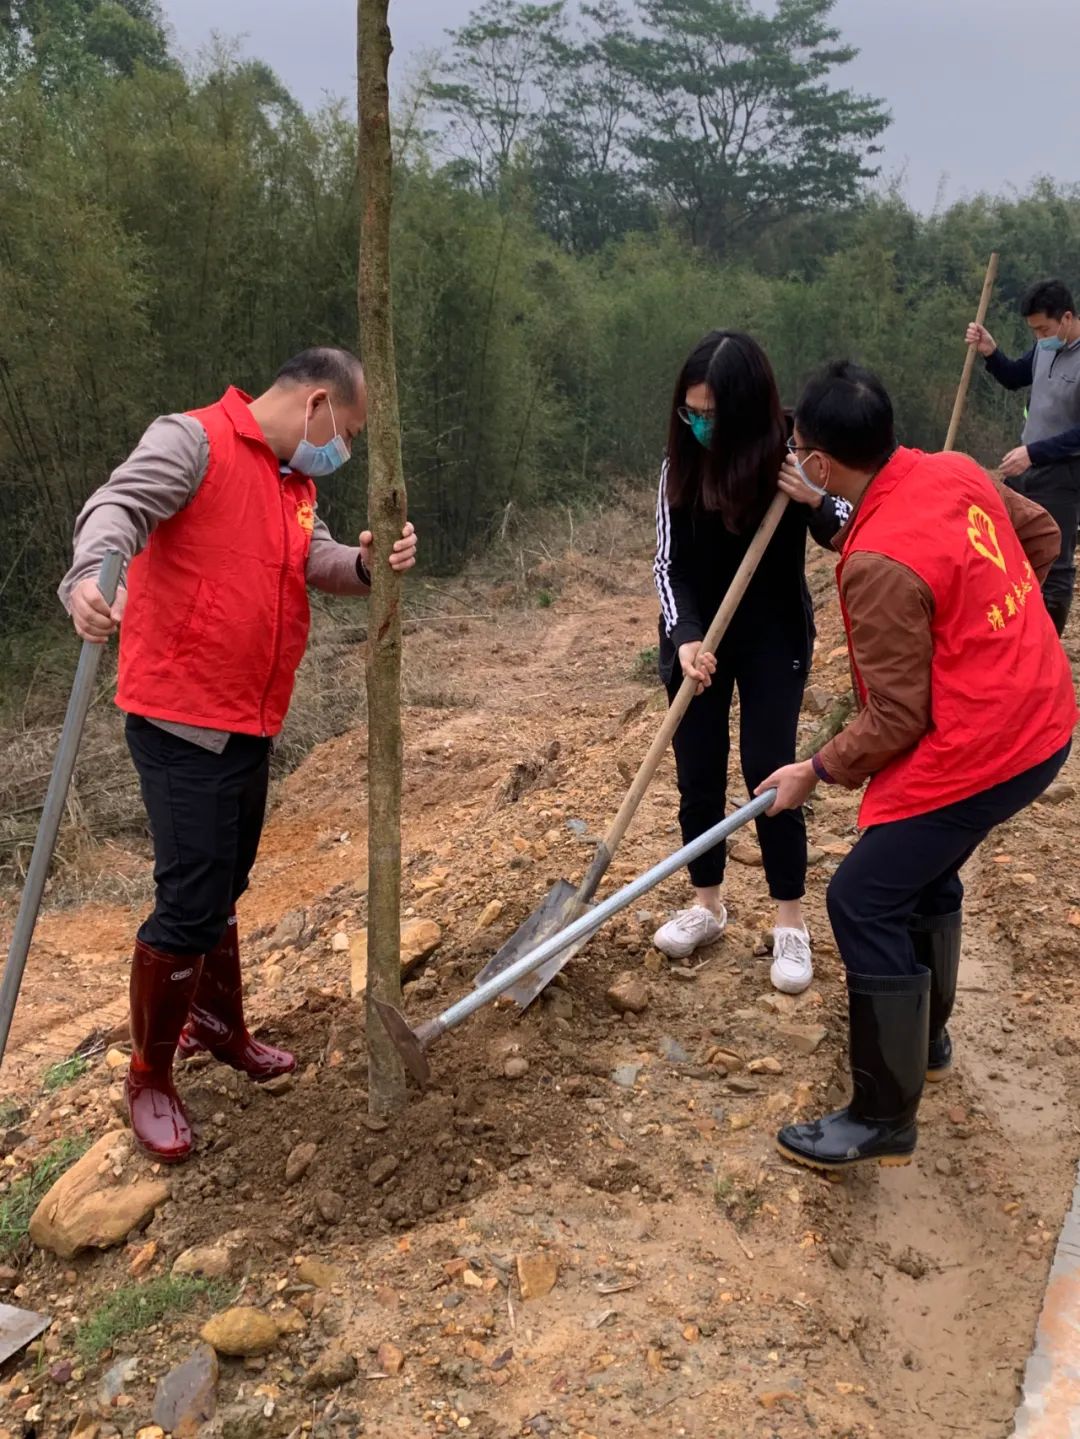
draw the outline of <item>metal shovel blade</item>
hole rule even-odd
[[[0,1303],[0,1365],[21,1351],[49,1327],[52,1322],[50,1317],[36,1312]]]
[[[386,1031],[411,1075],[421,1087],[426,1088],[431,1078],[430,1067],[422,1041],[410,1026],[404,1015],[395,1007],[373,996],[371,1000]]]
[[[578,889],[561,879],[549,892],[538,908],[526,919],[503,945],[478,975],[475,984],[478,988],[568,926],[592,906],[582,906],[577,902]],[[556,954],[505,992],[522,1010],[526,1009],[592,936],[587,935]]]

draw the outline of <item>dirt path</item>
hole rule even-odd
[[[1077,803],[1037,807],[1001,832],[970,868],[955,1075],[926,1096],[917,1162],[834,1185],[782,1164],[771,1144],[777,1125],[844,1093],[844,988],[822,903],[829,874],[854,838],[855,799],[829,793],[815,800],[810,905],[819,980],[798,1003],[772,995],[758,940],[770,918],[752,836],[730,866],[731,930],[693,979],[672,975],[647,943],[656,919],[686,898],[681,879],[612,926],[525,1017],[489,1008],[434,1053],[435,1086],[386,1131],[363,1124],[363,1016],[348,994],[348,962],[330,942],[364,924],[366,735],[359,730],[323,746],[283,785],[244,912],[252,1013],[302,1056],[299,1081],[279,1097],[236,1084],[215,1066],[190,1070],[181,1084],[204,1134],[200,1157],[171,1178],[173,1195],[143,1236],[158,1246],[150,1273],[164,1273],[187,1245],[230,1246],[243,1302],[300,1312],[295,1328],[261,1364],[230,1362],[218,1392],[237,1434],[353,1436],[544,1435],[923,1439],[930,1433],[998,1439],[1007,1434],[1053,1247],[1080,1149],[1074,1106],[1079,1033],[1073,972],[1080,914]],[[659,717],[659,692],[632,678],[633,659],[655,641],[655,605],[647,588],[599,589],[580,557],[565,566],[554,608],[426,627],[409,642],[406,670],[436,671],[465,703],[408,711],[405,899],[409,917],[435,919],[444,938],[407,996],[411,1014],[431,1013],[456,996],[557,877],[577,878],[592,852],[586,840],[608,821]],[[55,1097],[39,1090],[44,1065],[68,1054],[89,1031],[122,1021],[132,911],[104,908],[48,914],[39,930],[0,1094],[32,1105],[19,1122],[8,1170],[18,1177],[54,1136],[107,1126],[118,1095],[103,1062]],[[130,1250],[76,1260],[74,1289],[48,1255],[20,1254],[25,1301],[44,1308],[69,1295],[55,1342],[69,1354],[77,1321],[129,1279]],[[99,1416],[127,1435],[149,1421],[155,1379],[190,1350],[202,1318],[177,1315],[116,1348],[141,1360],[128,1405]],[[619,882],[677,845],[673,776],[666,764],[612,872]],[[38,1385],[53,1434],[66,1434],[79,1412],[96,1413],[100,1364],[76,1382]],[[822,606],[815,685],[828,697],[847,685],[832,601]],[[359,1376],[331,1392],[305,1389],[305,1374],[332,1343],[359,1357]],[[604,992],[622,969],[642,976],[650,1001],[641,1017],[616,1017]],[[546,1255],[559,1269],[550,1296],[521,1301],[517,1256]],[[297,1255],[317,1255],[337,1268],[332,1289],[289,1288]],[[301,1139],[319,1145],[307,1176],[286,1185],[285,1160]],[[388,1378],[378,1347],[392,1342],[404,1358]],[[504,1077],[509,1056],[527,1060],[524,1078]],[[815,560],[814,587],[828,592],[824,560]],[[28,1369],[5,1397],[25,1399]],[[391,1156],[398,1168],[380,1181],[377,1162]],[[489,900],[502,908],[477,930]]]

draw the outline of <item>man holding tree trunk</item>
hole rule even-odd
[[[1004,456],[999,466],[1008,486],[1038,503],[1051,514],[1061,530],[1061,550],[1043,585],[1044,600],[1059,635],[1063,633],[1072,601],[1076,577],[1075,554],[1080,513],[1080,319],[1075,312],[1072,294],[1060,280],[1044,280],[1029,287],[1020,306],[1035,343],[1017,360],[1004,355],[987,329],[975,321],[967,327],[966,340],[985,357],[987,370],[1006,390],[1031,389],[1021,444]]]
[[[253,1039],[245,1024],[235,903],[247,887],[264,820],[272,740],[282,727],[310,629],[306,586],[341,595],[365,595],[370,589],[371,533],[361,534],[358,548],[336,543],[317,514],[315,481],[343,466],[367,420],[367,392],[360,361],[345,350],[318,347],[292,358],[265,392],[254,400],[234,387],[208,408],[156,419],[131,455],[87,502],[76,524],[73,564],[59,591],[82,638],[103,643],[120,627],[118,696],[154,839],[156,904],[136,937],[130,988],[133,1053],[125,1089],[135,1138],[145,1150],[164,1163],[187,1159],[193,1144],[191,1127],[172,1079],[173,1056],[203,1049],[260,1083],[295,1068],[294,1056]],[[110,608],[93,578],[108,550],[118,550],[128,563],[125,588]],[[417,539],[409,523],[389,555],[394,572],[414,565]]]

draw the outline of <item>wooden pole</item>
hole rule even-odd
[[[388,72],[392,43],[388,20],[389,0],[358,0],[358,46],[359,176],[361,208],[358,316],[368,395],[369,527],[374,537],[367,664],[369,810],[368,831],[369,880],[368,901],[369,928],[366,1031],[369,1056],[369,1110],[383,1118],[404,1107],[406,1096],[404,1067],[372,1004],[373,997],[401,1006],[400,955],[401,804],[402,739],[400,703],[401,637],[401,579],[389,568],[389,556],[406,520],[406,494],[402,461],[391,298],[390,229],[392,201],[392,164]]]
[[[956,396],[944,448],[945,452],[953,450],[966,401],[975,362],[976,350],[975,346],[969,346]],[[984,325],[993,288],[998,271],[999,253],[995,251],[991,255],[986,272],[975,322]]]

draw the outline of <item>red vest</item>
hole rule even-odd
[[[837,570],[838,582],[851,555],[860,551],[884,555],[906,566],[925,582],[933,594],[930,729],[916,745],[871,778],[858,819],[862,827],[908,818],[957,802],[1008,780],[1051,757],[1068,742],[1078,716],[1070,667],[1042,600],[1039,585],[999,495],[981,467],[965,455],[900,449],[871,483],[851,525]],[[867,693],[853,654],[853,669],[861,703],[866,703]],[[845,609],[844,618],[850,641],[850,619]]]
[[[145,549],[130,562],[127,579],[128,599],[121,634],[117,705],[127,713],[242,734],[272,736],[280,732],[309,632],[306,568],[314,522],[315,486],[299,473],[281,478],[278,462],[248,408],[249,397],[232,387],[217,404],[192,412],[209,437],[209,467],[191,503],[154,530]]]

